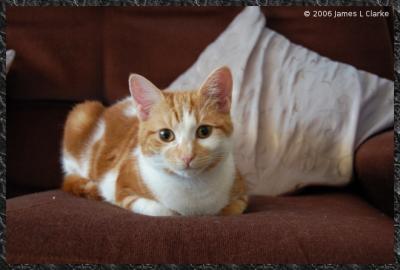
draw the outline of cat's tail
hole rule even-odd
[[[98,200],[102,200],[102,197],[100,195],[98,188],[97,183],[88,179],[87,179],[75,174],[65,175],[64,180],[62,186],[62,190],[73,194],[77,196]]]

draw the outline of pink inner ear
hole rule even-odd
[[[224,113],[229,113],[230,109],[230,98],[226,97],[222,100],[221,100],[218,102],[220,111]]]
[[[129,79],[129,85],[131,94],[135,101],[137,105],[139,116],[142,120],[146,120],[148,117],[153,106],[160,101],[161,97],[161,93],[159,89],[153,85],[150,81],[141,76],[136,74],[132,74]]]
[[[143,120],[147,120],[149,115],[149,111],[144,110],[142,106],[139,104],[137,104],[137,109],[139,116],[139,118]]]
[[[138,83],[137,82],[133,82],[133,88],[134,90],[132,94],[137,104],[137,108],[140,114],[142,114],[142,117],[148,117],[151,107],[152,104],[151,99],[149,99],[146,95],[145,89]]]
[[[209,98],[217,99],[216,100],[219,106],[219,109],[221,112],[228,113],[230,109],[232,85],[232,76],[230,70],[226,67],[222,67],[211,74],[201,88],[201,92]]]

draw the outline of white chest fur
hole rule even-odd
[[[165,173],[162,169],[155,168],[148,159],[142,155],[139,149],[135,153],[138,159],[141,176],[148,187],[156,197],[158,201],[168,208],[173,210],[183,215],[209,215],[217,214],[222,208],[228,204],[231,190],[235,176],[235,167],[232,153],[229,155],[214,168],[201,174],[195,178],[191,179]]]

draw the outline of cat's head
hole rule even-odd
[[[138,115],[140,121],[139,136],[139,143],[143,155],[155,166],[169,173],[187,177],[191,177],[212,169],[227,157],[232,151],[232,143],[231,139],[233,130],[230,114],[232,83],[232,77],[229,68],[223,67],[212,72],[198,90],[194,91],[175,92],[161,91],[149,81],[140,75],[132,74],[129,79],[130,92],[136,103]]]

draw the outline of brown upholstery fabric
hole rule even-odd
[[[203,49],[218,36],[243,7],[205,7],[201,8],[183,7],[87,7],[83,8],[63,7],[7,7],[7,47],[17,50],[17,56],[7,79],[7,130],[9,134],[7,146],[8,188],[29,186],[50,189],[60,184],[59,145],[61,130],[67,111],[66,101],[81,101],[85,99],[96,99],[108,103],[128,95],[127,80],[129,73],[136,72],[145,75],[161,88],[165,87],[192,64]],[[268,26],[295,42],[333,59],[341,61],[388,78],[393,78],[393,55],[387,19],[381,18],[370,19],[354,18],[348,19],[304,18],[304,9],[319,9],[308,7],[263,7]],[[356,9],[380,9],[383,7],[358,7]],[[334,7],[335,10],[354,9]],[[37,103],[43,101],[53,103]]]
[[[127,81],[129,73],[134,72],[147,76],[160,87],[165,87],[192,64],[203,49],[218,36],[240,11],[242,7],[194,7],[87,7],[78,9],[71,7],[48,7],[44,8],[30,7],[8,7],[7,12],[7,46],[16,50],[17,54],[9,82],[12,89],[11,97],[23,99],[65,99],[80,100],[90,98],[105,98],[109,103],[128,94]],[[351,64],[384,77],[393,78],[393,55],[388,24],[384,18],[339,18],[335,19],[319,18],[305,18],[303,14],[306,7],[264,7],[263,10],[267,17],[267,25],[295,42],[333,59]],[[330,9],[337,10],[381,9],[381,7],[335,8]]]
[[[393,220],[381,214],[357,196],[344,193],[338,193],[272,198],[259,196],[253,197],[247,214],[231,217],[149,217],[135,214],[107,203],[78,198],[60,191],[50,191],[15,198],[8,200],[7,209],[6,259],[8,263],[157,263],[238,263],[357,263],[362,264],[377,263],[394,263],[394,233]]]
[[[363,194],[376,206],[387,214],[393,217],[393,207],[394,203],[393,199],[394,195],[394,168],[393,164],[394,154],[394,131],[391,130],[372,137],[364,143],[357,149],[355,157],[355,166],[357,183],[361,189]]]
[[[16,57],[7,79],[7,97],[29,100],[77,100],[98,98],[103,86],[102,77],[102,61],[103,55],[101,39],[101,28],[102,8],[90,7],[80,8],[40,7],[8,7],[6,32],[7,38],[7,47],[16,49]]]

